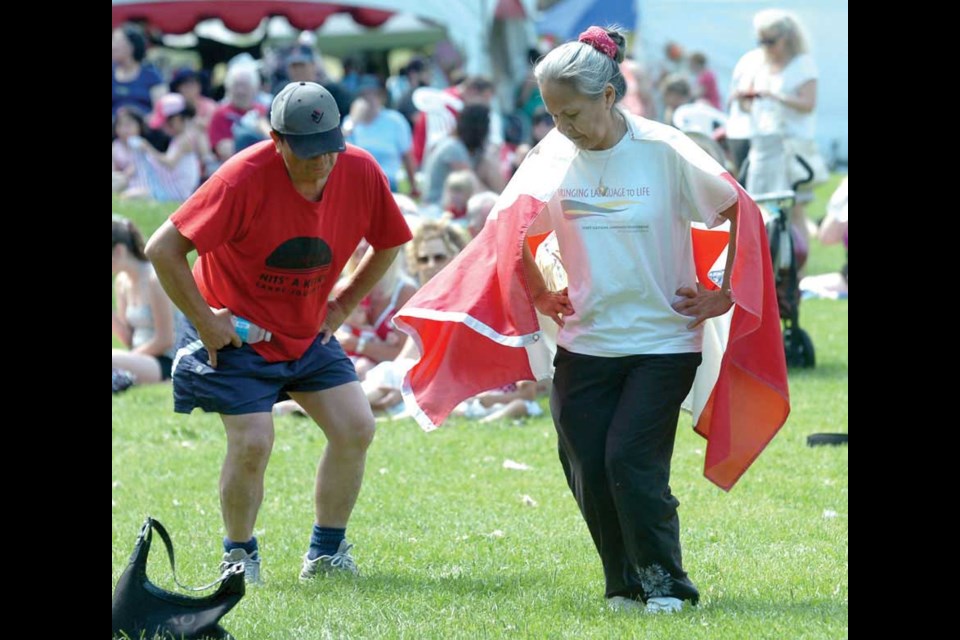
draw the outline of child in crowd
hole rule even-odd
[[[124,197],[135,197],[146,192],[144,177],[138,170],[134,158],[134,151],[130,143],[131,139],[141,139],[145,128],[143,117],[137,109],[129,106],[120,106],[113,121],[112,168],[113,175],[112,184],[112,191]]]

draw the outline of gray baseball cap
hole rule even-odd
[[[296,156],[305,159],[332,152],[343,152],[346,148],[340,126],[340,114],[333,96],[321,85],[311,82],[293,82],[286,85],[275,97],[271,106],[270,119],[271,127],[284,136]]]

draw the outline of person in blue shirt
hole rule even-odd
[[[398,192],[398,177],[402,166],[405,170],[410,186],[410,195],[418,198],[419,192],[412,153],[412,130],[405,117],[397,111],[384,107],[385,91],[377,79],[367,77],[360,84],[358,94],[351,107],[350,112],[344,123],[344,133],[347,140],[369,152],[375,159],[388,178],[391,191]]]
[[[116,116],[118,108],[125,105],[137,107],[141,113],[149,113],[152,109],[155,98],[167,92],[160,73],[153,66],[143,63],[146,52],[146,39],[140,30],[134,25],[124,25],[113,31],[112,44],[112,70],[113,76],[112,99],[112,115]]]

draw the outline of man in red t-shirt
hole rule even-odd
[[[328,443],[317,473],[315,497],[316,521],[300,575],[305,580],[321,572],[340,570],[357,572],[344,531],[361,487],[366,451],[374,436],[374,418],[351,363],[332,334],[384,273],[411,234],[390,193],[386,178],[368,152],[344,143],[337,106],[330,93],[316,82],[293,82],[278,93],[270,110],[271,140],[258,143],[232,157],[166,221],[148,242],[147,253],[166,292],[188,319],[173,367],[175,411],[189,414],[195,407],[220,414],[227,436],[227,455],[221,472],[220,495],[225,531],[223,565],[243,562],[248,582],[259,582],[260,556],[253,530],[263,495],[263,478],[275,436],[271,408],[280,397],[292,396],[321,427]],[[340,272],[362,238],[372,247],[335,300],[327,300]],[[234,315],[270,333],[251,330],[242,341],[234,327]],[[186,257],[195,248],[199,255],[191,273]]]

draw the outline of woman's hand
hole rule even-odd
[[[673,304],[672,308],[680,314],[693,317],[696,319],[687,325],[687,329],[694,329],[709,318],[721,316],[729,310],[733,304],[731,298],[720,290],[706,290],[698,282],[696,291],[690,287],[682,287],[676,291],[676,295],[684,297],[683,299]]]
[[[563,316],[568,316],[575,313],[568,296],[568,289],[566,287],[559,292],[544,290],[534,297],[533,301],[537,310],[544,315],[550,318],[562,328],[565,323]]]

